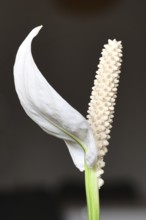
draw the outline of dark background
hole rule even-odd
[[[40,70],[49,82],[68,102],[85,116],[87,109],[91,90],[98,62],[103,44],[107,43],[107,39],[113,39],[122,40],[123,44],[123,64],[115,116],[108,153],[105,158],[106,164],[104,177],[105,183],[101,191],[101,195],[103,202],[111,198],[117,201],[124,198],[127,201],[145,201],[146,197],[146,174],[145,170],[146,164],[145,160],[146,154],[146,119],[145,115],[146,109],[146,69],[145,62],[146,56],[145,43],[146,33],[145,22],[146,16],[145,12],[146,8],[146,4],[144,0],[135,1],[131,0],[126,0],[94,1],[40,0],[15,0],[11,1],[5,0],[1,0],[0,5],[0,189],[1,195],[0,200],[4,207],[7,207],[7,201],[11,203],[11,198],[13,203],[13,196],[21,195],[21,200],[17,197],[16,208],[20,201],[32,201],[39,201],[40,195],[43,201],[46,205],[44,198],[48,198],[46,192],[54,192],[52,199],[59,195],[61,199],[65,199],[72,192],[77,192],[83,189],[83,198],[84,196],[84,175],[75,168],[65,145],[62,141],[50,136],[45,133],[32,121],[27,116],[21,107],[14,88],[13,77],[13,66],[17,49],[30,31],[35,27],[42,24],[44,27],[33,43],[33,56]],[[3,202],[5,198],[6,203]]]

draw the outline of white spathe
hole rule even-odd
[[[96,162],[98,153],[95,141],[93,135],[92,131],[88,122],[81,114],[70,105],[56,92],[46,80],[41,73],[37,67],[33,59],[31,51],[31,44],[33,39],[38,33],[43,26],[35,27],[26,38],[19,48],[16,57],[14,68],[14,79],[16,91],[22,106],[29,117],[41,127],[47,133],[62,139],[64,140],[68,148],[74,163],[79,170],[82,171],[84,170],[84,158],[89,167],[92,167]],[[81,142],[86,148],[86,155],[80,144]]]

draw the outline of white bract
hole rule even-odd
[[[46,80],[41,73],[37,67],[33,59],[31,51],[31,45],[33,38],[37,35],[40,30],[42,26],[34,28],[26,38],[19,48],[16,57],[14,68],[14,78],[16,91],[20,100],[21,104],[28,116],[42,128],[47,133],[62,139],[64,140],[68,148],[74,163],[79,170],[84,171],[84,159],[89,167],[93,167],[97,160],[98,151],[91,128],[87,120],[76,110],[65,101],[51,86]]]

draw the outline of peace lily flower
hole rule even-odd
[[[102,55],[103,55],[100,61],[99,68],[91,95],[91,100],[89,104],[88,114],[86,119],[60,96],[45,79],[37,67],[33,59],[31,51],[31,44],[33,39],[38,33],[43,26],[35,27],[26,38],[19,48],[17,53],[14,68],[14,77],[15,87],[21,104],[28,116],[41,127],[44,131],[65,141],[75,166],[81,171],[85,171],[85,179],[88,213],[88,220],[99,220],[99,206],[98,189],[102,184],[102,180],[100,177],[103,172],[102,167],[104,166],[103,157],[107,151],[106,147],[108,144],[109,135],[112,121],[116,95],[120,70],[121,58],[121,42],[113,41],[110,40],[103,50]]]

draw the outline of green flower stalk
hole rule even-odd
[[[43,26],[39,26],[32,30],[20,46],[17,53],[14,68],[14,78],[15,88],[21,104],[27,115],[47,133],[64,140],[75,165],[80,171],[85,171],[85,179],[88,214],[88,220],[99,220],[100,216],[99,209],[99,189],[103,182],[101,178],[103,171],[102,169],[104,165],[103,158],[107,150],[106,147],[108,143],[109,136],[114,109],[116,95],[119,77],[121,61],[121,42],[113,41],[110,40],[103,50],[96,78],[92,92],[87,116],[88,120],[84,118],[81,114],[62,98],[46,80],[37,67],[33,59],[31,51],[31,44],[33,39],[38,33]]]

